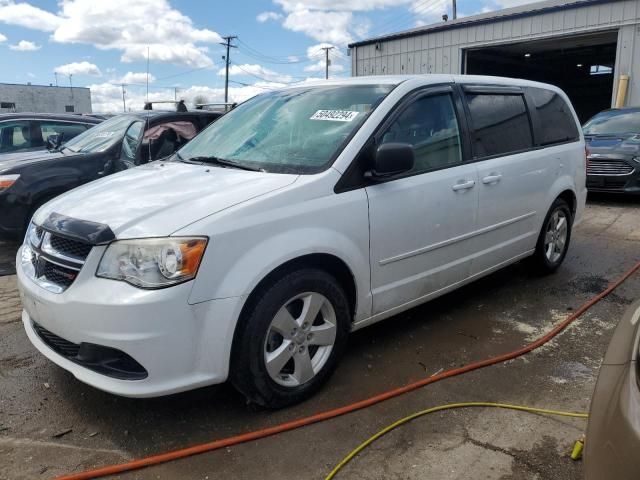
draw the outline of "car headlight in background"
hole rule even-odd
[[[169,237],[163,238],[122,240],[111,243],[103,255],[96,272],[96,276],[116,280],[124,281],[132,285],[142,288],[163,288],[190,280],[195,277],[207,244],[207,239],[200,237]]]
[[[9,188],[17,181],[20,176],[19,174],[11,174],[7,175],[0,175],[0,192],[1,192]]]

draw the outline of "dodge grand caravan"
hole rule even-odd
[[[251,401],[274,408],[297,402],[312,394],[326,381],[345,349],[348,333],[396,314],[527,257],[541,272],[554,272],[565,259],[573,225],[581,216],[586,199],[584,141],[576,116],[565,94],[551,85],[493,77],[428,75],[418,76],[355,78],[294,87],[255,96],[214,123],[167,161],[156,162],[107,177],[57,197],[36,211],[17,257],[18,278],[24,307],[23,323],[30,340],[43,354],[87,384],[116,394],[134,397],[158,396],[230,380]]]

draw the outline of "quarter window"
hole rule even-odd
[[[420,98],[407,107],[395,120],[382,137],[382,144],[389,143],[408,143],[414,147],[415,161],[413,173],[419,173],[443,168],[460,164],[462,160],[459,129],[453,102],[450,94],[439,94]]]
[[[478,158],[513,153],[527,150],[533,148],[533,142],[530,122],[523,95],[517,94],[474,94],[469,93],[466,97],[470,111],[474,157]]]
[[[579,140],[579,134],[574,117],[569,107],[562,97],[555,92],[548,90],[537,88],[530,88],[529,91],[538,115],[540,127],[539,130],[540,134],[539,143],[543,146]]]

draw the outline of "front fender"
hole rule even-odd
[[[211,221],[218,226],[218,232],[212,235],[189,300],[190,304],[209,300],[249,295],[263,278],[278,267],[294,259],[311,254],[328,254],[340,259],[350,270],[356,283],[357,301],[356,319],[369,317],[371,309],[369,250],[368,204],[363,189],[337,195],[333,193],[299,202],[292,201],[279,209],[257,212],[244,218],[239,211],[229,215],[231,223]]]

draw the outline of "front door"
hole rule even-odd
[[[370,216],[370,256],[372,281],[373,315],[411,303],[421,301],[470,276],[470,259],[474,251],[472,238],[476,222],[478,202],[478,178],[475,164],[463,162],[461,135],[453,93],[449,87],[440,87],[436,91],[426,92],[406,104],[378,137],[378,145],[388,142],[410,143],[414,148],[415,162],[413,170],[403,177],[367,187]]]

